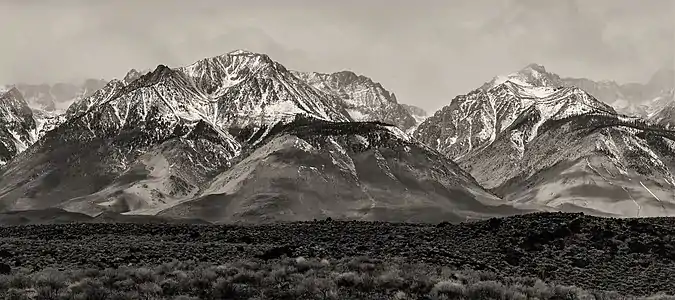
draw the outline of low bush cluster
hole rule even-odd
[[[0,276],[0,294],[6,299],[80,299],[84,300],[161,299],[392,299],[478,299],[511,300],[530,299],[551,300],[558,299],[573,300],[636,299],[663,300],[675,298],[663,295],[641,298],[625,297],[617,293],[585,290],[571,286],[552,285],[535,278],[510,277],[502,281],[496,280],[497,276],[488,272],[457,270],[425,264],[411,264],[394,261],[383,261],[361,257],[330,261],[326,259],[296,257],[271,261],[253,260],[242,260],[220,265],[212,265],[190,261],[175,261],[151,267],[104,269],[57,270],[47,269],[33,273],[23,270]]]

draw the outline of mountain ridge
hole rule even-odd
[[[446,106],[427,119],[414,133],[415,137],[455,160],[485,187],[496,192],[508,202],[541,204],[561,208],[577,207],[622,216],[671,215],[675,213],[672,204],[675,200],[671,190],[675,183],[673,179],[675,164],[671,158],[675,152],[674,133],[640,118],[621,115],[609,106],[579,88],[567,86],[553,73],[539,73],[546,69],[528,66],[522,70],[508,76],[498,77],[466,95],[457,96]]]
[[[373,81],[371,78],[346,70],[333,73],[304,72],[294,71],[294,75],[303,80],[317,89],[336,96],[341,99],[349,114],[355,121],[381,121],[394,124],[406,131],[417,125],[418,121],[403,105],[399,103],[394,93],[387,90],[383,87],[381,83]]]

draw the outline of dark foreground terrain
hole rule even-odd
[[[623,219],[596,218],[580,214],[538,213],[457,225],[445,223],[432,225],[326,221],[247,226],[176,224],[77,224],[31,225],[0,227],[0,271],[11,272],[0,279],[0,289],[14,295],[37,296],[43,284],[69,298],[100,299],[104,294],[117,299],[161,299],[184,295],[200,298],[256,297],[265,299],[296,298],[343,299],[356,298],[389,299],[425,299],[429,298],[468,299],[623,299],[619,295],[649,296],[659,293],[675,294],[675,218]],[[597,293],[593,290],[615,291],[616,294]]]

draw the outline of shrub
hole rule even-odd
[[[505,299],[506,287],[502,284],[498,282],[492,281],[485,281],[469,285],[467,288],[466,294],[470,299],[483,300],[496,300]]]
[[[350,287],[355,287],[361,284],[362,280],[361,276],[355,272],[348,272],[346,273],[338,274],[336,278],[336,282],[339,286]]]
[[[437,299],[442,296],[447,297],[451,299],[461,299],[465,297],[467,293],[465,286],[458,282],[449,280],[447,281],[442,281],[435,284],[430,293],[433,297]]]
[[[184,291],[179,283],[179,282],[174,279],[170,278],[162,280],[159,285],[162,290],[163,295],[174,296],[179,294],[179,293]]]

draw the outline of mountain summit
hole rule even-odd
[[[417,139],[455,160],[484,186],[510,202],[548,205],[557,209],[623,216],[654,216],[675,214],[675,196],[672,192],[675,187],[675,134],[660,127],[653,127],[643,120],[619,115],[612,108],[581,89],[559,82],[559,77],[534,64],[516,73],[496,79],[466,95],[457,96],[449,104],[422,123],[414,134]]]
[[[546,87],[551,87],[553,88],[563,86],[564,84],[560,77],[553,73],[548,72],[544,66],[534,63],[533,63],[526,66],[520,70],[511,74],[498,76],[483,85],[480,89],[487,91],[492,88],[508,81],[521,86]]]
[[[530,125],[522,132],[517,144],[522,146],[536,136],[541,125],[550,120],[562,119],[572,116],[592,112],[613,114],[614,110],[609,106],[599,101],[579,88],[556,85],[559,79],[556,75],[544,71],[544,68],[538,65],[531,65],[518,72],[505,76],[500,76],[468,94],[455,97],[448,105],[437,112],[418,127],[415,136],[424,142],[456,159],[476,150],[483,148],[494,142],[502,132],[525,120],[530,120]]]
[[[611,105],[618,111],[624,114],[647,118],[651,117],[656,112],[666,107],[670,102],[670,95],[675,88],[675,71],[671,68],[662,68],[656,72],[647,83],[633,83],[619,84],[613,81],[605,81],[597,82],[589,79],[581,78],[563,78],[566,85],[579,87],[593,95],[600,100]]]

